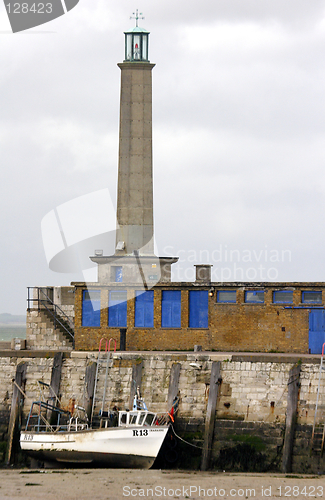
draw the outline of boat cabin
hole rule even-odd
[[[138,426],[151,426],[155,424],[156,418],[156,414],[148,411],[119,411],[119,418],[118,423],[119,427]]]

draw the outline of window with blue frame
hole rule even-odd
[[[127,291],[110,291],[109,294],[108,322],[108,326],[113,327],[120,327],[127,328]]]
[[[173,291],[162,291],[161,314],[161,326],[164,328],[181,328],[181,291]]]
[[[208,328],[208,291],[200,290],[195,291],[189,291],[189,328]]]
[[[154,327],[154,290],[149,291],[137,291],[135,299],[135,327]]]
[[[217,292],[217,302],[222,303],[236,303],[236,290],[221,290]]]
[[[82,314],[82,326],[89,327],[100,327],[100,291],[96,290],[83,290]]]
[[[113,278],[115,282],[123,282],[123,277],[122,266],[113,266]]]
[[[302,294],[302,303],[313,304],[321,304],[322,302],[322,291],[303,291]]]
[[[254,290],[250,291],[245,291],[245,303],[260,303],[258,304],[264,303],[264,291],[259,291]]]
[[[273,292],[273,303],[293,303],[293,291],[287,290],[279,290]]]

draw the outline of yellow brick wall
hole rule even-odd
[[[193,350],[193,346],[197,344],[202,346],[204,350],[255,352],[285,352],[308,353],[309,331],[309,308],[301,308],[301,289],[308,289],[305,285],[295,289],[293,295],[293,303],[289,305],[272,303],[273,290],[281,289],[280,286],[255,287],[257,289],[265,290],[265,304],[252,304],[244,302],[245,289],[254,288],[254,283],[244,287],[237,287],[236,303],[232,304],[219,303],[216,301],[218,285],[214,283],[215,291],[214,296],[209,298],[209,329],[194,329],[188,327],[189,305],[189,290],[209,289],[206,284],[199,287],[196,285],[171,283],[170,285],[157,285],[154,289],[154,328],[134,328],[135,302],[135,290],[128,290],[127,321],[127,337],[126,342],[127,350]],[[82,327],[82,287],[77,286],[75,297],[75,341],[77,350],[97,350],[101,338],[116,338],[118,350],[120,333],[119,328],[108,328],[108,287],[93,286],[101,291],[101,328]],[[171,329],[161,328],[161,293],[163,289],[174,290],[181,290],[181,328]],[[235,289],[224,285],[218,289]],[[323,292],[323,304],[325,297],[325,292]],[[284,289],[286,284],[281,284]],[[309,289],[316,289],[310,286]]]

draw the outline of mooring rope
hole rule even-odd
[[[189,445],[196,448],[200,449],[204,449],[203,447],[195,445],[185,440],[178,435],[175,430],[172,424],[170,424],[170,425],[175,436],[176,437],[180,440]]]

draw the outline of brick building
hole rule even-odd
[[[120,335],[120,328],[127,328],[126,343],[127,350],[190,350],[198,343],[205,350],[225,351],[319,353],[325,340],[325,283],[213,283],[198,281],[193,283],[158,282],[151,290],[145,291],[139,287],[125,289],[123,282],[112,285],[75,283],[75,341],[77,350],[88,350],[97,349],[100,339],[114,337],[118,342]]]

